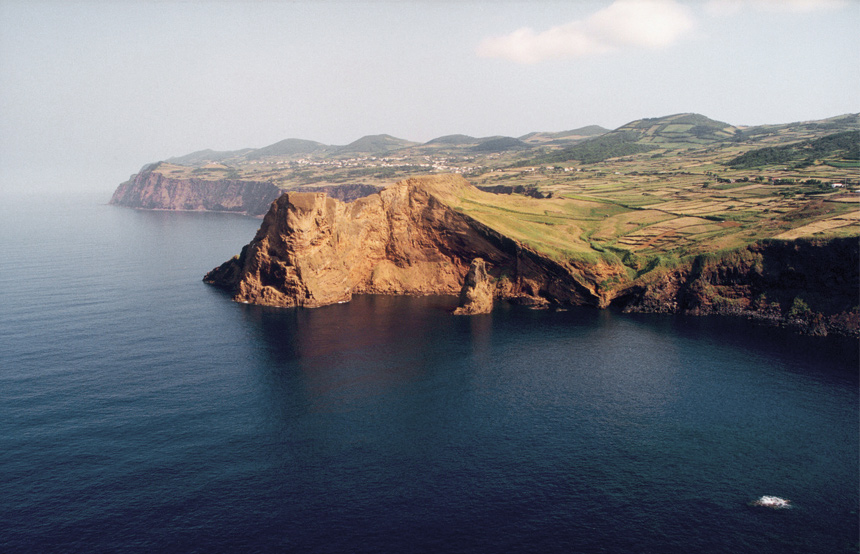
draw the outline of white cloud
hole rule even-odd
[[[659,49],[675,43],[695,27],[695,21],[689,9],[672,0],[618,0],[609,6],[582,20],[577,20],[539,32],[527,27],[502,36],[485,38],[478,46],[477,53],[480,57],[505,59],[520,63],[534,63],[550,59],[567,59],[602,54],[624,48],[638,48]]]
[[[706,13],[717,16],[729,16],[734,15],[746,9],[752,9],[756,11],[770,12],[808,13],[816,11],[825,11],[843,8],[848,5],[848,0],[709,0],[705,5]]]

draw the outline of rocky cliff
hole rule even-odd
[[[608,301],[582,278],[578,268],[554,261],[452,209],[442,200],[443,196],[470,185],[459,176],[435,176],[409,179],[351,203],[340,202],[322,193],[287,192],[273,203],[253,241],[236,257],[206,275],[205,281],[232,291],[236,301],[278,306],[317,306],[349,300],[353,294],[458,294],[472,261],[479,257],[485,260],[494,284],[494,295],[527,303],[545,305],[550,302],[603,305]],[[585,268],[593,274],[596,268]]]
[[[275,306],[319,306],[349,300],[353,294],[461,294],[461,314],[483,313],[491,309],[494,297],[536,306],[566,305],[619,306],[629,311],[749,315],[778,322],[795,321],[815,332],[857,332],[860,244],[856,238],[825,241],[767,241],[722,254],[707,254],[635,271],[621,262],[562,260],[537,251],[452,208],[449,200],[472,186],[460,177],[448,175],[408,179],[349,204],[320,193],[288,192],[273,202],[253,240],[235,257],[208,273],[203,280],[230,291],[236,301]]]
[[[158,164],[151,164],[118,186],[109,203],[139,209],[162,210],[231,212],[260,217],[268,211],[271,203],[282,194],[282,190],[270,182],[232,179],[173,178],[158,171]],[[306,188],[314,192],[325,192],[328,196],[347,202],[378,192],[381,188],[364,184],[346,184]]]
[[[654,271],[630,284],[614,301],[628,311],[669,313],[738,315],[793,327],[806,333],[823,334],[830,332],[853,335],[860,335],[860,240],[856,237],[825,240],[801,239],[790,241],[764,240],[736,250],[717,254],[702,254],[671,268]]]
[[[221,180],[207,180],[194,178],[174,179],[154,170],[157,164],[146,167],[128,181],[118,186],[109,203],[141,209],[232,212],[256,216],[261,216],[267,212],[272,201],[281,194],[280,188],[269,182],[225,179]]]

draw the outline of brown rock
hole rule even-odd
[[[490,313],[492,311],[494,298],[492,281],[487,271],[485,260],[476,257],[472,262],[464,280],[460,295],[458,308],[454,311],[454,315],[470,315]]]
[[[594,285],[581,284],[584,268],[563,265],[546,257],[454,210],[445,203],[445,198],[470,185],[460,176],[438,175],[408,179],[391,186],[378,193],[347,204],[318,193],[287,192],[273,203],[253,241],[243,249],[240,255],[208,273],[203,280],[232,291],[235,301],[285,307],[294,306],[314,307],[349,300],[353,294],[458,294],[473,259],[480,257],[493,268],[495,280],[501,279],[499,297],[532,299],[537,305],[552,302],[599,305],[604,301]]]

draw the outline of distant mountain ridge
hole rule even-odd
[[[305,156],[328,159],[356,156],[382,156],[397,153],[413,155],[432,155],[440,152],[485,154],[506,153],[520,154],[518,165],[579,161],[585,163],[595,163],[609,158],[636,154],[662,148],[694,147],[727,142],[756,141],[792,130],[818,133],[860,130],[860,114],[847,114],[817,121],[747,127],[737,126],[694,113],[679,113],[660,117],[637,119],[610,131],[596,124],[560,132],[533,132],[517,137],[501,136],[475,137],[463,134],[446,135],[420,143],[384,134],[364,136],[346,145],[328,145],[312,140],[289,138],[261,148],[248,148],[231,151],[202,150],[181,156],[169,158],[165,162],[185,166],[197,167],[213,163],[231,164],[279,158],[295,159]]]
[[[597,163],[608,159],[634,155],[661,149],[698,148],[739,143],[776,136],[789,131],[814,131],[820,133],[827,131],[848,131],[860,129],[860,115],[849,114],[815,122],[802,122],[791,124],[742,128],[695,113],[681,113],[667,116],[635,120],[606,133],[551,152],[539,152],[533,158],[519,160],[516,165],[521,166],[574,161],[585,163]],[[792,142],[790,134],[781,138],[786,142]]]
[[[164,161],[174,164],[189,166],[201,166],[211,163],[254,161],[270,158],[287,158],[305,155],[332,157],[355,155],[379,155],[391,153],[406,149],[430,149],[428,152],[441,148],[468,148],[478,152],[486,153],[527,150],[533,147],[546,144],[575,143],[610,131],[598,125],[591,125],[576,129],[558,132],[533,132],[518,138],[506,136],[475,137],[463,134],[454,134],[438,137],[424,143],[415,142],[385,134],[369,135],[360,138],[346,145],[329,145],[315,141],[295,138],[289,138],[261,148],[248,148],[231,151],[218,151],[207,149],[180,156],[168,158]]]

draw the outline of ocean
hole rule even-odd
[[[314,309],[276,309],[232,303],[227,294],[200,282],[205,273],[237,253],[253,236],[260,221],[230,214],[145,212],[105,205],[109,195],[3,196],[0,219],[0,552],[598,553],[857,552],[859,495],[858,342],[837,337],[810,338],[732,318],[635,315],[584,308],[542,312],[501,304],[490,316],[453,317],[454,297],[357,297],[350,303]],[[764,494],[790,499],[788,510],[750,505]]]

